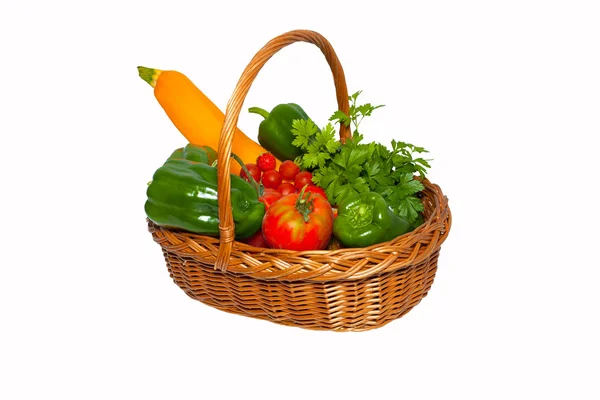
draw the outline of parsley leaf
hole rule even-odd
[[[348,115],[339,110],[333,113],[329,120],[335,123],[342,123],[347,126],[349,126],[351,122],[354,126],[354,131],[358,133],[358,127],[363,118],[371,115],[374,110],[385,106],[381,105],[374,106],[369,103],[358,105],[356,103],[358,97],[362,91],[358,91],[348,97],[350,102],[349,113]]]
[[[421,201],[418,197],[411,196],[407,196],[399,201],[396,205],[392,208],[395,213],[407,221],[412,224],[418,219],[419,215],[424,209],[423,205]]]
[[[291,130],[295,137],[292,143],[293,146],[301,148],[302,150],[306,150],[310,143],[311,139],[319,130],[312,120],[297,119],[293,121]]]
[[[299,119],[293,121],[292,128],[292,133],[296,136],[292,144],[306,151],[304,155],[300,156],[297,162],[301,168],[307,169],[311,170],[315,168],[323,168],[336,152],[340,148],[341,144],[335,137],[336,134],[334,126],[330,123],[320,131],[311,119],[307,120]]]
[[[336,110],[330,118],[329,121],[334,121],[334,123],[338,123],[338,122],[343,124],[348,127],[351,121],[350,117],[340,110]]]

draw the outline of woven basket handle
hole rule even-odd
[[[336,92],[336,96],[339,109],[347,114],[349,113],[349,107],[348,92],[343,69],[335,52],[329,41],[317,32],[306,30],[294,30],[276,37],[269,41],[262,49],[257,52],[243,72],[226,107],[224,124],[221,130],[218,147],[218,202],[220,225],[220,244],[215,265],[215,269],[226,271],[230,257],[234,236],[234,230],[230,194],[230,170],[232,142],[235,131],[243,104],[251,85],[261,69],[272,56],[284,47],[296,42],[307,42],[316,45],[323,53],[332,71]],[[340,123],[340,140],[343,144],[350,135],[350,128]]]

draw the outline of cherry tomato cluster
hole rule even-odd
[[[261,183],[264,188],[259,200],[265,204],[267,211],[263,220],[262,229],[244,242],[256,247],[283,248],[300,250],[323,249],[329,242],[332,230],[333,213],[324,190],[312,183],[312,175],[310,171],[302,171],[292,160],[286,160],[276,169],[276,158],[270,153],[263,153],[257,158],[256,163],[249,163],[245,165],[249,173],[257,183]],[[303,198],[309,199],[308,192],[321,195],[311,201],[311,207],[309,221],[304,220],[300,212],[292,213],[286,212],[293,209],[298,209],[298,201],[301,191],[305,186]],[[246,180],[250,180],[243,170],[239,175]]]
[[[308,185],[304,192],[311,192],[320,194],[326,198],[325,192],[322,188],[315,186],[312,180],[312,175],[310,171],[303,171],[291,160],[287,160],[281,163],[278,171],[276,168],[276,158],[270,153],[263,153],[257,158],[256,163],[247,163],[246,167],[253,178],[258,183],[262,183],[265,189],[263,194],[260,199],[268,207],[281,197],[294,193],[298,193],[304,186]],[[250,181],[243,169],[239,175],[244,179]]]

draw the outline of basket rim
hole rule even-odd
[[[324,250],[302,251],[259,248],[234,240],[227,270],[222,273],[249,276],[258,279],[267,280],[298,281],[302,280],[311,281],[359,280],[371,276],[413,267],[424,262],[437,253],[450,231],[452,218],[447,198],[439,186],[424,178],[424,200],[429,202],[429,212],[425,222],[414,230],[389,241],[363,248],[343,248],[335,250]],[[217,269],[215,264],[219,250],[220,242],[218,237],[212,237],[167,227],[162,227],[147,219],[148,227],[155,241],[167,252],[175,253],[185,259],[190,259],[208,268]]]

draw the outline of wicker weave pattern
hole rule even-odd
[[[162,248],[170,274],[176,284],[192,298],[224,311],[267,320],[281,324],[316,330],[361,331],[379,327],[407,313],[426,296],[434,280],[441,245],[447,237],[451,224],[451,214],[445,197],[437,186],[426,181],[424,197],[426,223],[414,231],[389,242],[362,249],[343,249],[332,251],[294,252],[251,247],[240,242],[234,242],[228,271],[215,270],[214,265],[219,249],[219,239],[160,227],[149,221],[149,229],[155,240]]]
[[[170,273],[176,284],[190,297],[223,311],[271,321],[280,324],[315,330],[362,331],[380,327],[406,314],[426,296],[433,282],[437,266],[438,252],[433,254],[421,264],[416,264],[398,273],[388,273],[353,281],[334,281],[322,283],[297,281],[284,283],[239,276],[196,264],[193,259],[165,252],[165,256]]]
[[[176,284],[190,297],[223,311],[266,320],[281,324],[316,330],[361,331],[380,327],[407,313],[426,296],[434,280],[441,244],[447,239],[452,219],[447,199],[437,185],[424,179],[425,189],[422,193],[425,223],[415,230],[391,241],[364,248],[297,252],[286,250],[256,248],[234,240],[229,192],[230,184],[229,173],[219,176],[219,217],[222,222],[220,239],[162,227],[148,221],[148,228],[154,239],[161,247],[171,276]],[[273,39],[257,53],[244,72],[228,105],[219,145],[219,171],[229,171],[232,136],[245,96],[258,71],[276,51],[296,41],[305,41],[317,45],[323,52],[332,70],[340,109],[347,112],[349,104],[343,70],[330,44],[318,33],[310,31],[293,31]],[[344,129],[339,132],[342,141],[350,135],[349,130]]]

